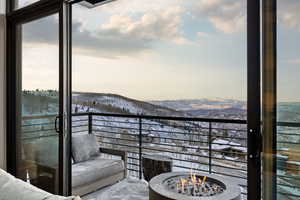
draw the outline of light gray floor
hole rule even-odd
[[[106,187],[88,195],[87,195],[81,198],[84,200],[148,200],[149,198],[148,184],[144,181],[139,180],[139,179],[129,177],[111,186]]]

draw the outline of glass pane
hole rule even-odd
[[[12,0],[10,1],[15,1],[15,5],[14,9],[18,9],[29,5],[36,2],[41,1],[39,0]]]
[[[181,171],[213,172],[231,179],[240,186],[244,198],[247,193],[247,139],[246,122],[238,125],[235,120],[230,124],[197,122],[190,119],[194,117],[214,119],[246,119],[247,77],[247,57],[246,0],[150,0],[117,0],[91,9],[81,4],[75,4],[72,11],[73,15],[72,46],[73,58],[72,62],[73,76],[73,112],[82,114],[73,118],[73,134],[86,134],[90,132],[96,134],[100,145],[109,148],[129,151],[129,175],[139,177],[142,165],[138,146],[140,141],[143,146],[142,153],[160,153],[174,158],[174,170]],[[134,118],[104,116],[100,113],[119,113],[143,116],[148,114],[157,118],[142,119],[140,123],[143,139],[136,137],[139,133],[139,119]],[[171,120],[163,120],[161,116],[177,116],[189,118],[183,121]],[[87,112],[98,113],[99,115],[88,117]]]
[[[73,5],[73,90],[79,92],[111,93],[157,104],[165,104],[178,110],[215,109],[230,107],[235,102],[238,108],[244,109],[246,93],[246,1],[214,1],[210,3],[196,0],[184,1],[177,0],[171,1],[167,0],[163,3],[158,0],[151,1],[143,0],[133,0],[129,2],[125,0],[120,0],[90,9],[78,4]],[[164,100],[201,99],[207,98],[217,104],[192,103],[185,105],[181,102],[182,107],[167,104],[177,102],[163,102]],[[245,112],[234,115],[227,113],[218,115],[214,112],[203,112],[196,116],[209,117],[245,118]],[[229,99],[236,99],[230,103]],[[132,109],[131,113],[138,113]]]
[[[4,8],[2,11],[1,4],[0,2],[0,81],[0,109],[0,114],[1,118],[0,123],[0,168],[4,168],[5,165],[6,167],[5,160],[5,154],[6,150],[5,139],[6,132],[4,131],[5,123],[5,122],[2,117],[4,117],[6,112],[5,109],[6,106],[4,104],[6,98],[5,87],[6,86],[5,81],[5,68],[6,70],[5,61],[5,55],[6,39],[5,35],[6,29],[6,16],[2,13],[4,13]]]
[[[18,124],[17,145],[18,154],[17,157],[17,176],[22,179],[47,191],[54,193],[58,193],[58,185],[59,139],[58,134],[55,130],[55,120],[59,110],[59,46],[58,17],[57,14],[47,17],[25,24],[18,26],[18,37],[21,41],[21,46],[18,50],[19,56],[17,60],[20,69],[20,73],[18,82],[20,90],[17,101],[21,102],[17,106],[22,114]]]
[[[299,53],[300,47],[300,22],[299,24],[300,14],[299,12],[300,4],[299,0],[278,0],[278,35],[277,33],[278,41],[278,70],[277,74],[278,96],[278,103],[277,107],[278,111],[278,122],[285,122],[278,125],[277,136],[277,171],[278,175],[277,179],[278,191],[278,199],[300,199],[300,91],[300,57]]]

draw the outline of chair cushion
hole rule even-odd
[[[3,170],[0,169],[0,200],[14,200],[12,199],[19,200],[80,200],[80,198],[70,197],[65,197],[54,195],[37,188],[36,187],[25,182],[19,179],[17,179],[7,173]]]
[[[93,157],[98,156],[100,155],[99,150],[99,146],[97,142],[96,136],[95,136],[91,134],[82,134],[78,135],[72,136],[72,155],[75,163],[86,161]]]
[[[77,163],[72,165],[72,186],[73,188],[86,184],[88,184],[101,179],[106,178],[120,172],[124,171],[124,162],[121,160],[105,159],[98,157],[94,157],[93,159],[83,162]]]

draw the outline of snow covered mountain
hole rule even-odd
[[[211,118],[242,119],[246,119],[246,103],[242,101],[223,99],[210,99],[188,100],[177,100],[155,101],[141,101],[115,94],[94,93],[73,92],[73,112],[87,112],[91,111],[96,112],[111,113],[134,114],[161,116],[200,117]],[[24,115],[52,114],[56,114],[58,111],[58,92],[51,90],[36,90],[34,91],[23,91],[23,111]],[[286,105],[282,105],[280,110],[285,110]],[[286,115],[291,115],[287,112],[283,112],[286,119]]]
[[[133,99],[119,95],[114,94],[96,93],[84,93],[75,92],[73,95],[73,105],[77,106],[77,111],[80,107],[84,106],[91,111],[90,109],[99,112],[119,113],[130,114],[139,114],[159,116],[187,116],[185,112],[181,111],[178,111],[174,109],[163,106],[157,105],[143,101]],[[89,110],[84,110],[87,111]]]
[[[246,102],[237,100],[227,99],[216,98],[212,99],[207,99],[185,100],[179,100],[157,101],[150,101],[154,104],[166,107],[179,111],[185,112],[186,115],[197,117],[213,118],[232,119],[246,119]]]
[[[217,98],[211,99],[204,98],[204,99],[184,100],[175,100],[155,101],[151,101],[152,104],[163,106],[174,109],[180,111],[188,110],[207,109],[211,109],[209,110],[215,109],[219,110],[220,109],[237,108],[241,109],[245,109],[247,104],[243,101],[228,99]]]

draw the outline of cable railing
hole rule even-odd
[[[79,113],[72,116],[72,134],[95,134],[101,147],[122,150],[127,152],[127,166],[128,174],[139,178],[143,178],[143,172],[142,159],[145,154],[161,154],[172,158],[173,162],[173,171],[188,171],[212,173],[227,177],[238,183],[241,188],[243,196],[246,197],[247,193],[247,122],[243,120],[175,117],[140,115],[130,115],[103,113]],[[278,144],[283,150],[278,151],[278,154],[282,155],[284,159],[278,159],[278,194],[283,196],[287,199],[295,199],[300,198],[300,169],[290,164],[285,155],[292,152],[293,150],[286,148],[292,146],[296,149],[300,147],[300,123],[278,122]],[[53,116],[32,116],[23,118],[23,132],[24,140],[57,136],[55,129],[55,121]],[[285,138],[288,137],[292,137],[291,141]]]

